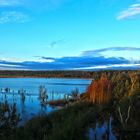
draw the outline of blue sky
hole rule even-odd
[[[46,69],[52,70],[53,69],[86,69],[124,68],[140,68],[140,55],[139,57],[140,49],[140,0],[0,0],[0,69],[31,69],[36,70],[41,69],[45,70]]]

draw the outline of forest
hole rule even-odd
[[[22,71],[18,70],[20,71],[16,70],[15,71],[11,70],[5,70],[7,71],[0,70],[0,76],[1,78],[12,77],[31,77],[35,78],[33,77],[46,78],[91,78],[93,74],[93,72],[87,71],[28,71],[26,70],[27,71],[20,70]]]
[[[88,129],[92,127],[95,128],[97,122],[101,124],[106,121],[107,123],[110,117],[114,118],[113,119],[112,124],[112,130],[117,140],[139,140],[140,136],[140,89],[140,71],[99,71],[97,72],[84,72],[86,77],[87,75],[94,80],[92,82],[84,93],[80,95],[80,98],[78,98],[62,108],[50,113],[50,114],[35,117],[30,120],[23,126],[18,126],[18,122],[20,121],[20,114],[16,114],[16,105],[10,106],[6,103],[0,103],[0,139],[5,140],[25,140],[23,139],[30,140],[84,140],[89,139],[87,135]],[[109,140],[109,130],[102,138],[106,140]],[[73,77],[79,72],[67,72]],[[64,73],[58,72],[58,78],[61,74],[66,76],[66,70]],[[26,75],[26,72],[21,75]],[[37,72],[38,74],[41,72]]]

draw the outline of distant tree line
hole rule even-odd
[[[83,71],[71,70],[51,71],[34,71],[18,70],[0,70],[0,77],[37,77],[44,78],[42,77],[48,78],[52,78],[50,77],[55,78],[87,78],[98,79],[102,73],[103,73],[107,74],[110,79],[113,75],[118,75],[120,73],[124,73],[122,72],[126,73],[130,72],[130,70],[120,70],[122,71],[118,70],[118,71],[113,70],[107,71],[109,70],[93,71]],[[140,69],[139,71],[136,70],[137,71],[132,70],[134,71],[131,71],[132,72],[140,73]]]

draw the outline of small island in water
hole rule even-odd
[[[116,71],[110,71],[40,71],[0,71],[1,82],[0,89],[1,87],[0,96],[0,139],[5,140],[77,140],[139,140],[140,136],[140,74],[139,70],[132,71],[128,70]]]

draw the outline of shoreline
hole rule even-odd
[[[65,79],[83,79],[87,80],[85,79],[92,80],[94,79],[92,78],[78,77],[47,77],[43,76],[45,77],[33,76],[0,76],[0,78],[36,78],[34,79],[39,78],[40,78],[44,79],[42,78],[53,79],[51,78],[56,79],[60,79],[58,78]]]

